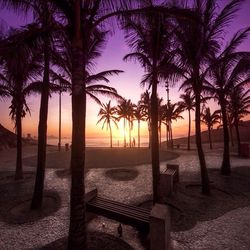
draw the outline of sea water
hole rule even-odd
[[[89,147],[110,147],[110,138],[106,137],[92,137],[90,138],[86,138],[86,146]],[[112,143],[114,148],[115,147],[122,147],[124,146],[124,142],[122,138],[116,139],[118,138],[113,138]],[[59,141],[59,139],[57,138],[48,138],[47,140],[47,144],[49,145],[53,145],[57,146]],[[143,147],[148,147],[148,137],[141,137],[140,140],[140,146]],[[61,145],[64,146],[67,144],[71,145],[72,141],[71,138],[62,138],[61,141]],[[135,138],[135,147],[137,147],[137,138]],[[129,140],[127,140],[127,146],[129,146]]]

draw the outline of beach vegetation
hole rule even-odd
[[[221,174],[226,175],[230,175],[231,171],[230,156],[229,140],[228,121],[227,110],[228,104],[228,100],[231,90],[235,87],[244,87],[249,81],[248,73],[250,72],[249,60],[250,56],[250,52],[237,51],[238,46],[245,40],[250,31],[250,28],[247,28],[237,32],[233,37],[227,46],[218,55],[212,54],[210,59],[211,63],[208,71],[208,75],[209,79],[206,79],[204,86],[204,91],[208,92],[214,99],[218,101],[221,109],[223,129],[224,146],[223,157],[221,168]]]
[[[209,141],[210,149],[212,149],[212,142],[211,133],[214,125],[220,123],[221,119],[221,111],[219,110],[215,110],[215,111],[211,113],[211,111],[209,107],[204,107],[204,109],[202,113],[201,114],[201,121],[207,126],[208,132]]]
[[[195,107],[194,97],[191,93],[191,91],[187,91],[185,94],[181,94],[180,97],[181,101],[179,103],[184,109],[188,111],[188,128],[187,145],[187,150],[190,150],[190,143],[191,125],[191,111],[193,111]]]
[[[239,128],[241,124],[242,120],[246,115],[250,114],[250,89],[246,90],[245,91],[243,87],[235,87],[231,90],[229,98],[228,112],[232,118],[231,124],[235,127],[235,131],[237,140],[238,152],[238,156],[242,155],[241,154],[241,146],[240,148],[241,143],[240,130]]]
[[[112,107],[111,105],[111,101],[110,101],[106,104],[102,104],[101,107],[100,112],[99,110],[98,116],[100,116],[100,118],[97,123],[97,124],[103,121],[102,130],[104,127],[106,123],[106,128],[109,130],[110,134],[110,146],[112,149],[112,133],[111,122],[118,128],[117,122],[118,120],[116,116],[115,117],[116,111],[115,107]]]

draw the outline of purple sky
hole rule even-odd
[[[140,87],[140,81],[143,74],[143,69],[139,66],[141,65],[131,62],[124,63],[122,59],[125,54],[129,53],[129,49],[125,43],[122,32],[116,30],[115,34],[110,38],[101,58],[98,59],[96,66],[96,72],[111,69],[120,69],[125,71],[125,73],[115,77],[110,78],[110,85],[116,88],[119,94],[131,100],[135,103],[139,100],[140,94],[146,90]],[[87,111],[87,136],[108,136],[107,132],[101,129],[101,124],[96,126],[98,112],[100,107],[91,100],[88,100]],[[226,39],[228,39],[239,29],[250,25],[250,20],[249,16],[250,12],[250,1],[246,0],[225,34]],[[32,116],[27,115],[23,122],[24,126],[24,134],[28,133],[37,134],[37,128],[40,99],[39,97],[33,97],[28,100],[32,113]],[[57,135],[58,117],[58,96],[54,94],[50,100],[48,126],[48,135]],[[70,136],[71,132],[71,109],[70,98],[67,94],[63,94],[63,103],[62,108],[63,112],[62,116],[63,126],[63,136]],[[10,11],[0,10],[0,19],[4,20],[8,25],[17,27],[31,21],[31,16],[26,17],[19,17]],[[9,112],[10,100],[5,101],[0,103],[1,111],[0,123],[9,128],[9,129],[13,129],[13,124],[8,116]],[[185,119],[174,124],[175,136],[185,136],[187,128],[187,114],[183,114]],[[172,102],[179,101],[178,97],[182,93],[178,92],[178,87],[170,89],[170,98]],[[248,38],[240,48],[242,50],[250,50],[250,38]],[[166,92],[163,86],[159,86],[159,96],[166,98]],[[218,1],[220,6],[228,2],[225,0],[223,1]],[[115,132],[116,136],[122,137],[122,132]],[[103,102],[107,102],[109,99],[100,97]],[[112,105],[116,105],[115,100]],[[144,129],[146,126],[144,123]]]

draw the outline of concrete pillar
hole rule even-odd
[[[173,176],[169,175],[165,173],[160,173],[159,180],[158,189],[158,193],[160,197],[164,200],[167,196],[171,195],[173,191]]]
[[[162,204],[158,204],[156,203],[151,211],[150,218],[150,250],[169,250],[170,248],[170,212],[168,206]]]
[[[176,171],[176,175],[174,177],[174,182],[179,182],[179,165],[177,164],[166,164],[166,168],[168,169],[172,169]]]

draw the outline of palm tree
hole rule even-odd
[[[138,123],[138,148],[140,148],[140,123],[142,120],[143,122],[145,118],[145,114],[143,112],[142,105],[141,107],[140,102],[139,100],[138,104],[133,106],[134,107],[133,112],[134,119],[136,119]]]
[[[124,27],[126,34],[126,38],[128,45],[132,48],[132,52],[124,57],[124,61],[131,60],[137,60],[145,70],[146,73],[141,81],[141,85],[145,85],[148,84],[148,88],[151,88],[150,106],[151,112],[150,116],[151,130],[151,152],[152,164],[153,186],[153,200],[155,204],[159,199],[158,194],[159,170],[160,172],[159,163],[159,149],[158,126],[158,111],[157,88],[161,79],[165,79],[176,73],[175,71],[176,67],[174,67],[173,60],[175,52],[173,50],[173,34],[172,25],[169,20],[169,15],[168,17],[162,13],[159,13],[158,8],[154,8],[153,1],[143,1],[142,5],[152,8],[152,11],[148,11],[139,17],[133,17],[127,18]],[[184,17],[184,11],[180,16]]]
[[[119,120],[123,118],[123,126],[124,142],[124,147],[126,147],[126,123],[127,113],[126,100],[122,100],[124,101],[119,101],[121,102],[117,105],[116,109],[116,113],[118,117]]]
[[[106,123],[106,128],[109,129],[110,133],[110,146],[112,149],[112,135],[111,122],[113,122],[118,129],[117,120],[118,120],[116,116],[115,117],[116,111],[115,107],[111,107],[111,101],[110,101],[106,104],[102,104],[102,107],[99,112],[98,116],[101,116],[97,123],[97,124],[103,121],[102,130],[104,127]]]
[[[176,103],[172,104],[169,100],[168,104],[164,105],[164,118],[165,122],[169,127],[169,139],[171,146],[172,149],[173,147],[173,136],[172,121],[175,120],[175,121],[178,119],[183,119],[183,116],[182,118],[181,114],[184,110],[182,105],[179,105],[179,103]]]
[[[126,36],[128,43],[131,48],[135,48],[133,52],[125,56],[123,60],[137,60],[140,62],[147,72],[142,81],[142,84],[148,83],[152,89],[151,98],[151,131],[152,135],[151,140],[152,145],[151,148],[152,165],[153,183],[153,199],[154,203],[159,200],[158,193],[157,188],[158,190],[159,174],[160,170],[159,165],[159,149],[158,126],[158,112],[157,89],[158,82],[160,73],[160,69],[162,61],[166,58],[166,53],[163,52],[166,51],[167,42],[165,38],[167,33],[165,31],[165,25],[163,25],[162,18],[160,18],[160,15],[152,14],[145,17],[144,20],[139,20],[137,23],[136,20],[129,20],[126,27],[127,31],[127,35]]]
[[[158,122],[159,138],[159,147],[161,147],[161,126],[164,119],[164,105],[162,105],[163,99],[163,98],[158,98]]]
[[[237,141],[238,147],[238,153],[239,157],[241,155],[241,151],[240,146],[241,140],[239,131],[239,127],[241,119],[245,116],[249,114],[250,114],[250,90],[248,90],[244,91],[244,88],[239,87],[234,87],[230,93],[228,109],[233,119],[232,122],[234,124],[235,128]]]
[[[189,22],[178,19],[175,31],[179,46],[178,47],[178,64],[183,73],[185,80],[180,88],[183,89],[191,88],[195,97],[195,125],[196,143],[200,164],[201,173],[202,193],[205,194],[210,194],[210,189],[209,180],[204,153],[202,146],[201,135],[201,116],[200,118],[201,110],[201,95],[204,84],[204,78],[206,74],[206,69],[208,65],[208,60],[213,54],[218,52],[220,45],[222,35],[221,35],[225,27],[232,19],[239,6],[242,1],[240,0],[232,0],[219,12],[217,12],[216,4],[216,0],[196,0],[193,5],[192,8],[202,22]]]
[[[217,110],[212,113],[211,112],[209,107],[207,107],[203,112],[201,115],[201,121],[206,125],[208,129],[209,141],[210,145],[210,149],[212,149],[211,131],[212,130],[214,125],[220,122],[221,116],[221,111],[219,110]]]
[[[150,93],[148,90],[141,94],[140,101],[139,101],[143,116],[144,116],[146,121],[147,121],[148,132],[149,138],[149,149],[151,146],[151,111],[150,107],[151,107]]]
[[[181,94],[180,97],[183,100],[179,102],[179,106],[180,104],[183,108],[184,109],[188,111],[189,122],[188,129],[188,135],[187,150],[190,150],[190,141],[191,125],[191,110],[194,110],[195,104],[194,100],[194,96],[192,96],[190,91],[189,91],[184,94]]]
[[[117,2],[103,0],[85,1],[77,0],[73,1],[63,0],[54,0],[53,2],[65,17],[68,23],[70,32],[68,32],[70,48],[72,52],[72,68],[71,72],[72,78],[72,142],[71,165],[71,202],[70,223],[68,245],[68,249],[87,249],[86,235],[85,214],[85,187],[84,178],[85,156],[85,146],[86,92],[86,75],[87,69],[93,58],[87,57],[89,49],[92,44],[92,38],[96,31],[97,30],[101,30],[105,25],[105,21],[111,17],[122,13],[122,10],[130,8],[130,1],[115,1]]]
[[[35,186],[31,204],[31,209],[38,209],[42,206],[43,191],[45,170],[46,158],[47,129],[48,106],[50,85],[50,66],[51,62],[52,54],[57,52],[57,49],[55,45],[55,39],[61,37],[62,34],[61,29],[61,25],[56,20],[54,14],[54,9],[52,5],[49,0],[45,1],[41,0],[32,0],[28,1],[20,0],[8,0],[6,1],[1,1],[2,5],[7,7],[11,7],[22,12],[26,14],[31,10],[35,19],[36,29],[34,29],[32,34],[30,34],[30,39],[35,43],[39,43],[43,60],[44,65],[43,70],[43,84],[41,88],[41,97],[39,117],[38,134],[37,168]],[[60,44],[60,39],[57,39],[57,43]]]
[[[129,101],[128,99],[127,104],[127,116],[129,127],[129,145],[131,149],[132,145],[131,138],[131,134],[133,127],[133,123],[134,113],[133,104],[130,99]]]
[[[223,51],[217,56],[212,56],[212,64],[209,71],[209,77],[213,82],[206,81],[205,90],[214,96],[212,97],[217,100],[221,108],[223,127],[224,142],[224,146],[223,159],[221,167],[221,174],[226,175],[230,175],[231,171],[230,159],[229,144],[228,120],[227,115],[227,109],[228,103],[227,99],[229,96],[230,92],[234,87],[246,85],[249,81],[248,74],[250,71],[250,65],[249,60],[244,58],[250,58],[250,52],[236,52],[237,48],[247,36],[250,31],[250,28],[247,28],[238,32],[234,35],[232,39]]]
[[[5,39],[1,40],[0,51],[1,49],[0,60],[0,81],[2,94],[12,98],[10,109],[11,118],[15,121],[15,125],[17,138],[17,149],[16,168],[15,179],[23,179],[22,160],[22,118],[25,117],[26,113],[30,111],[26,102],[26,97],[31,94],[32,90],[37,90],[37,82],[33,82],[41,70],[40,59],[38,53],[34,54],[32,50],[27,49],[23,44],[22,38],[27,36],[28,32],[32,32],[32,25],[18,30],[12,30],[10,34]]]
[[[61,35],[60,28],[55,18],[53,6],[47,1],[43,1],[39,0],[41,1],[36,1],[29,6],[32,10],[34,14],[36,23],[40,25],[41,28],[47,30],[41,38],[43,40],[41,45],[42,49],[44,63],[43,72],[43,82],[41,90],[41,96],[39,116],[38,133],[38,140],[37,163],[36,179],[31,205],[31,209],[40,209],[42,205],[45,173],[46,159],[47,131],[48,107],[49,102],[50,88],[50,67],[52,63],[52,55],[58,52],[57,48],[54,45],[57,39],[57,43]]]

